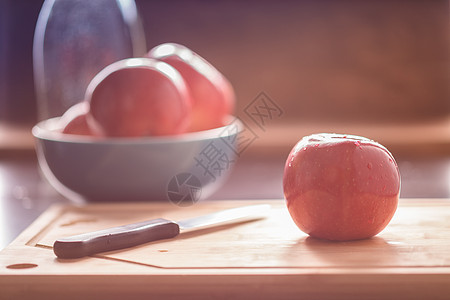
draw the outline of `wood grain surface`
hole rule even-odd
[[[208,201],[186,208],[161,203],[133,204],[95,204],[77,207],[64,205],[54,206],[42,215],[9,246],[0,253],[0,298],[32,297],[109,297],[109,299],[159,296],[188,299],[245,297],[250,298],[296,298],[303,296],[309,299],[323,298],[344,299],[378,298],[415,299],[424,298],[447,299],[450,295],[450,199],[403,199],[393,219],[385,230],[374,238],[350,242],[329,242],[311,238],[300,231],[292,221],[282,200],[255,201]],[[72,260],[57,259],[51,248],[56,238],[159,217],[177,220],[196,216],[222,209],[257,203],[271,203],[272,209],[264,219],[249,221],[184,233],[177,238],[150,243],[130,249],[99,254],[91,257]]]

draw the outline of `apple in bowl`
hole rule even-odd
[[[180,74],[171,66],[163,62],[148,58],[134,58],[118,61],[108,66],[93,78],[87,89],[85,98],[91,107],[86,117],[88,123],[94,132],[100,135],[115,137],[164,136],[184,133],[190,122],[191,112],[191,101],[184,81]]]
[[[173,67],[181,74],[185,81],[192,100],[192,121],[188,130],[193,131],[206,130],[223,126],[226,119],[233,112],[235,100],[235,95],[231,84],[216,68],[196,53],[185,46],[174,43],[167,43],[154,47],[147,55],[147,56],[167,63]]]
[[[283,180],[283,188],[288,210],[296,225],[303,231],[313,237],[337,241],[345,241],[369,238],[381,232],[388,224],[396,211],[400,190],[400,174],[394,158],[390,152],[383,146],[367,138],[352,135],[330,134],[325,133],[308,136],[301,139],[289,154],[285,166]]]

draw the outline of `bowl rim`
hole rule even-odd
[[[134,137],[103,137],[79,135],[62,133],[57,125],[58,121],[61,117],[56,117],[40,121],[31,130],[34,137],[40,140],[56,141],[57,142],[95,144],[150,144],[173,143],[197,141],[219,138],[225,138],[242,132],[244,128],[244,124],[238,117],[229,115],[228,119],[229,121],[227,125],[221,127],[200,131],[183,133],[178,135]]]

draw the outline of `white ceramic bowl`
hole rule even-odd
[[[32,132],[36,139],[36,150],[39,163],[44,175],[55,189],[67,197],[73,199],[83,199],[89,201],[142,201],[169,200],[181,206],[187,206],[198,200],[207,198],[223,183],[237,159],[237,135],[242,129],[242,124],[236,118],[226,126],[210,130],[166,137],[122,138],[101,138],[63,134],[57,126],[57,117],[39,123],[33,127]]]

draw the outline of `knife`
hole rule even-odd
[[[265,204],[253,205],[229,209],[176,222],[169,220],[160,218],[106,229],[72,236],[58,239],[54,243],[53,250],[57,257],[62,258],[79,258],[103,252],[117,250],[131,247],[153,241],[164,239],[174,238],[182,232],[218,225],[244,219],[258,219],[263,218],[265,213],[270,209],[270,205]]]

